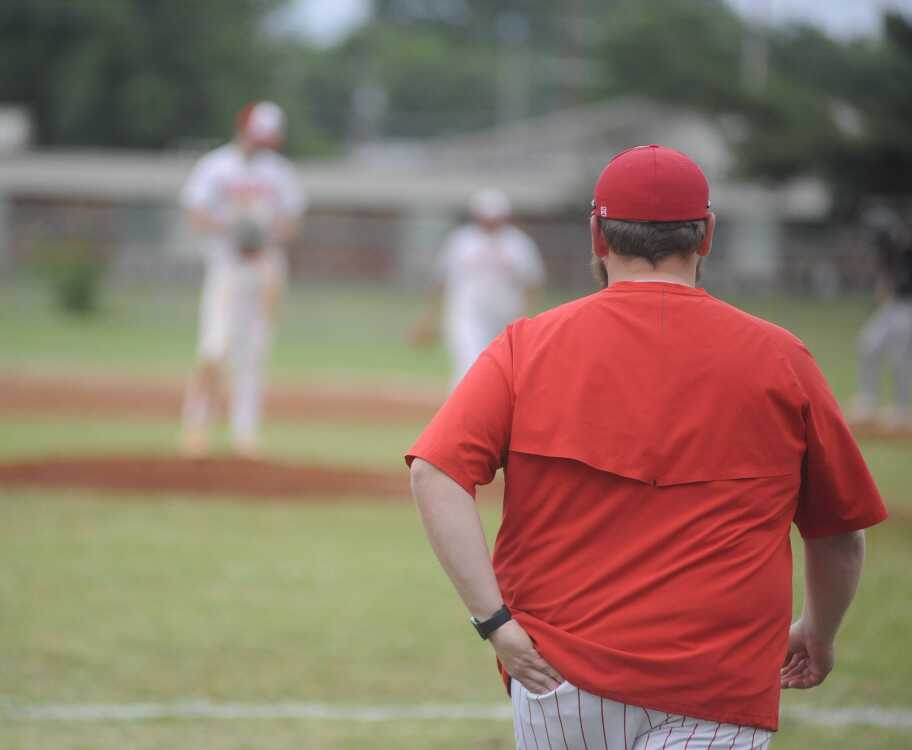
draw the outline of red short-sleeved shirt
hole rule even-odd
[[[696,288],[657,282],[625,282],[511,326],[481,356],[406,456],[432,462],[472,494],[503,466],[505,477],[503,516],[494,551],[494,567],[503,597],[545,658],[572,683],[600,696],[673,713],[776,730],[778,722],[779,670],[786,650],[792,598],[789,529],[793,520],[805,537],[833,535],[867,527],[887,518],[884,505],[831,392],[806,347],[785,330],[733,308]]]

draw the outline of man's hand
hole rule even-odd
[[[293,240],[298,230],[298,220],[287,216],[279,216],[273,220],[269,234],[269,240],[270,244],[277,244],[281,246],[286,246]]]
[[[805,598],[803,615],[790,627],[788,653],[780,674],[781,687],[804,689],[814,687],[822,683],[833,667],[835,655],[834,643],[842,619],[855,594],[862,569],[865,548],[864,531],[854,531],[848,533],[804,540],[805,552]]]
[[[232,222],[221,215],[215,212],[202,209],[192,209],[189,213],[189,217],[190,223],[194,230],[200,232],[222,235],[228,232],[232,224]]]
[[[489,639],[494,648],[499,659],[510,676],[519,681],[529,692],[537,694],[546,693],[556,688],[563,682],[563,678],[537,652],[531,639],[524,629],[515,620],[511,620],[492,633]]]
[[[415,457],[411,467],[411,482],[418,509],[433,549],[470,613],[483,621],[501,608],[503,601],[492,566],[485,535],[474,499],[465,489],[431,463]],[[537,652],[531,639],[518,622],[510,620],[492,633],[488,639],[506,671],[532,693],[546,693],[563,683],[562,678]]]
[[[791,688],[804,689],[815,687],[821,684],[833,668],[835,657],[835,649],[832,641],[821,640],[813,635],[802,618],[794,623],[790,627],[788,652],[780,674],[781,687],[785,689]]]

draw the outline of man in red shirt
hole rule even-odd
[[[780,687],[808,688],[821,683],[833,666],[835,634],[857,587],[863,558],[863,529],[887,517],[882,501],[824,377],[803,344],[785,330],[726,305],[695,286],[700,263],[709,254],[715,221],[704,174],[685,154],[649,145],[621,153],[605,168],[596,186],[591,223],[593,254],[604,288],[597,293],[512,325],[483,353],[407,455],[418,509],[435,552],[465,603],[480,634],[492,643],[513,701],[517,747],[637,750],[665,748],[764,748],[777,727]],[[492,562],[473,500],[476,486],[490,482],[499,467],[505,475],[503,515]],[[805,611],[791,627],[791,553],[788,529],[794,520],[804,538],[806,567]]]

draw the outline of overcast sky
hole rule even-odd
[[[912,17],[912,0],[726,0],[742,14],[758,20],[775,24],[798,20],[813,23],[835,36],[844,38],[878,33],[881,13],[886,8],[898,9]],[[282,28],[296,27],[315,40],[325,44],[332,44],[368,17],[371,5],[370,0],[290,0],[290,5],[281,23]]]
[[[895,9],[912,16],[912,0],[726,0],[744,15],[768,23],[778,24],[793,21],[806,21],[818,26],[834,36],[845,38],[855,36],[879,33],[882,12],[886,9]]]

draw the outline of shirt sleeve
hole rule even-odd
[[[872,526],[886,519],[887,511],[858,446],[822,373],[808,350],[799,343],[789,358],[805,396],[806,450],[802,482],[795,522],[803,538],[815,538],[847,533]]]
[[[477,486],[489,483],[505,462],[509,444],[513,407],[511,328],[507,328],[480,356],[404,457],[409,467],[415,458],[420,458],[430,463],[446,474],[475,498]]]

